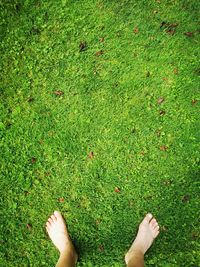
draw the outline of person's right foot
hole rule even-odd
[[[129,250],[125,256],[125,261],[127,265],[129,261],[134,253],[137,252],[141,253],[144,255],[148,249],[149,249],[153,242],[156,237],[158,236],[159,232],[159,226],[155,218],[153,218],[152,214],[148,213],[140,224],[138,232],[136,237],[132,245]]]

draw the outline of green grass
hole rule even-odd
[[[161,234],[145,258],[147,266],[173,267],[178,266],[198,266],[200,259],[198,252],[199,230],[198,226],[199,218],[199,139],[200,133],[199,120],[199,42],[198,13],[200,6],[196,0],[160,1],[113,1],[109,0],[61,1],[20,1],[12,0],[0,3],[1,13],[1,52],[0,109],[1,193],[0,240],[1,244],[0,267],[54,266],[58,257],[57,252],[46,235],[44,226],[49,215],[56,209],[61,211],[67,221],[70,232],[81,257],[78,266],[95,267],[124,266],[124,255],[136,232],[138,224],[146,212],[150,211],[155,215],[161,227]],[[80,52],[79,48],[80,42],[86,42],[86,48]],[[55,91],[63,91],[63,95],[54,95]],[[115,187],[121,188],[119,193],[115,192]],[[185,32],[191,32],[193,36],[187,36]],[[164,101],[158,105],[161,96]],[[95,54],[102,50],[102,55]],[[93,152],[93,157],[88,156]]]

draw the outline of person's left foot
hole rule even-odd
[[[64,253],[69,253],[74,256],[76,262],[78,258],[78,257],[76,252],[69,235],[67,229],[66,224],[62,216],[59,211],[54,211],[54,212],[49,218],[46,224],[46,229],[49,236],[53,243],[62,255]]]

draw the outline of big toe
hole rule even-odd
[[[143,222],[148,223],[150,222],[153,217],[154,216],[150,213],[148,213],[145,217],[143,221]]]
[[[63,218],[60,212],[58,211],[54,211],[54,216],[57,217],[55,218],[59,220],[63,219]]]

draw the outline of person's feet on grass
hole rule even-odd
[[[134,241],[129,250],[125,256],[125,261],[127,265],[129,261],[134,253],[141,253],[144,255],[148,249],[149,249],[153,242],[156,237],[158,236],[159,232],[159,226],[155,218],[154,219],[152,214],[148,213],[140,224],[139,227],[139,229],[136,237]]]
[[[67,254],[71,255],[71,257],[73,257],[76,264],[78,257],[67,230],[66,224],[62,216],[59,211],[54,211],[54,212],[49,218],[46,224],[46,229],[49,236],[56,248],[59,250],[60,254],[60,255]]]

